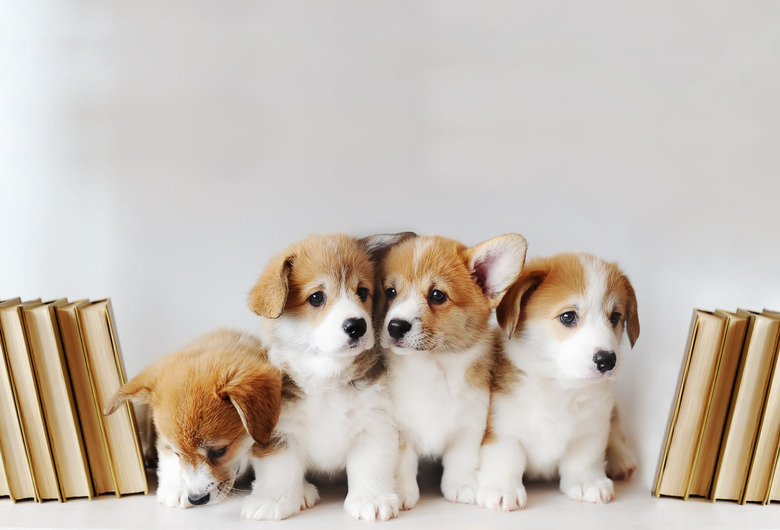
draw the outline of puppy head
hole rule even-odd
[[[522,236],[511,234],[495,238],[470,248],[455,241],[435,236],[418,237],[406,240],[390,249],[382,265],[382,284],[387,302],[381,337],[382,345],[400,355],[417,351],[446,352],[462,351],[476,344],[488,334],[490,310],[499,303],[508,287],[517,279],[524,264],[526,243]]]
[[[225,335],[210,335],[210,341],[196,343],[189,349],[166,356],[121,387],[106,406],[104,413],[111,414],[126,400],[149,404],[153,414],[161,465],[166,455],[178,458],[179,474],[190,504],[195,505],[219,502],[228,495],[239,472],[246,466],[249,453],[255,443],[262,445],[268,444],[273,429],[278,419],[281,405],[281,374],[253,351],[260,343],[241,342],[240,334],[232,336],[225,331]]]
[[[529,263],[519,279],[508,292],[497,309],[497,321],[509,337],[533,350],[534,354],[526,360],[551,377],[567,379],[612,379],[617,375],[619,347],[624,329],[632,347],[640,334],[635,293],[628,279],[616,265],[586,254],[562,254],[551,258],[535,260]]]
[[[271,260],[249,295],[249,307],[265,319],[266,338],[271,345],[285,350],[329,356],[343,356],[354,357],[374,345],[374,335],[371,323],[371,310],[374,282],[374,267],[365,248],[353,238],[342,234],[332,234],[311,237],[296,244]]]

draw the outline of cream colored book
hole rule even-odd
[[[99,410],[104,410],[109,400],[125,381],[121,352],[116,334],[112,309],[108,299],[79,306],[76,308],[87,353],[89,371],[92,376]],[[120,410],[111,415],[102,417],[102,421],[110,456],[111,469],[117,486],[116,493],[120,495],[132,493],[149,493],[137,429],[131,407],[126,402]]]
[[[30,459],[26,446],[18,409],[16,405],[15,389],[12,383],[8,359],[0,325],[0,449],[0,463],[4,469],[3,479],[7,482],[6,492],[14,501],[36,498]],[[22,302],[18,299],[3,302],[0,307],[8,307],[17,306]]]
[[[738,377],[739,383],[735,389],[726,430],[712,490],[711,498],[744,502],[747,478],[754,451],[768,385],[775,360],[778,338],[780,331],[780,321],[757,313],[739,310],[738,314],[749,316],[749,321],[742,363]]]
[[[61,343],[59,327],[56,318],[56,306],[66,304],[65,299],[22,308],[22,315],[30,353],[37,380],[39,395],[43,411],[63,500],[70,498],[94,496],[78,416],[75,405],[68,371]]]
[[[747,327],[747,317],[724,311],[715,312],[727,318],[726,328],[723,349],[718,367],[712,394],[712,398],[703,431],[702,440],[693,474],[689,495],[709,498],[711,488],[723,436],[728,411],[743,348]]]
[[[711,400],[715,377],[721,354],[727,319],[723,316],[700,310],[695,310],[693,318],[686,359],[679,385],[675,407],[668,431],[666,447],[659,470],[655,491],[656,496],[670,496],[687,498],[697,454],[702,441],[703,428]]]
[[[66,359],[71,378],[75,401],[79,416],[95,494],[115,493],[116,488],[111,471],[107,446],[99,407],[87,361],[84,343],[77,315],[76,308],[89,303],[85,300],[57,306],[56,311]]]
[[[772,502],[780,501],[780,473],[778,473],[778,466],[780,463],[780,433],[772,433],[776,436],[774,451],[768,466],[769,470],[767,479],[768,483],[764,497],[763,502],[765,504]],[[771,429],[780,421],[777,401],[780,400],[780,396],[775,388],[777,384],[775,380],[780,376],[780,337],[776,356],[774,374],[770,385],[770,389],[765,406],[764,419],[762,423],[762,428],[764,428],[764,422],[770,422],[765,426]],[[763,314],[775,319],[780,319],[780,312],[764,309]],[[754,456],[754,465],[756,464],[755,455]],[[755,472],[751,468],[751,475]],[[757,448],[756,454],[760,454]]]

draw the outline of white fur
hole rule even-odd
[[[518,382],[510,393],[494,393],[491,412],[491,426],[497,439],[482,446],[479,476],[478,503],[489,509],[512,510],[525,507],[526,495],[522,477],[549,479],[559,475],[561,492],[576,500],[599,503],[610,502],[613,497],[613,483],[605,474],[605,453],[610,430],[610,418],[614,403],[613,381],[620,357],[620,342],[603,314],[613,301],[611,293],[606,293],[606,272],[598,260],[582,259],[585,270],[586,296],[580,298],[574,293],[568,303],[575,307],[581,322],[573,336],[561,342],[551,333],[550,327],[559,323],[529,315],[525,325],[522,337],[509,340],[506,346],[507,355],[520,374]],[[598,350],[614,351],[619,358],[614,371],[602,374],[597,369],[592,357]]]

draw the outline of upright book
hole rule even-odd
[[[76,311],[79,320],[87,354],[89,371],[92,375],[96,400],[100,410],[104,409],[109,400],[125,381],[121,352],[115,330],[113,313],[109,299],[77,306]],[[148,488],[137,429],[130,404],[125,403],[123,409],[111,415],[101,417],[108,447],[110,468],[116,485],[116,495],[133,493],[148,493]]]

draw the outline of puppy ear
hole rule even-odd
[[[357,241],[360,246],[367,252],[372,262],[376,263],[380,263],[391,247],[405,240],[416,236],[415,232],[401,232],[392,234],[376,234],[362,238]]]
[[[534,290],[543,282],[547,275],[547,270],[542,270],[537,269],[529,271],[525,271],[502,299],[496,310],[496,315],[499,325],[509,338],[511,338],[518,326],[522,313],[522,307]]]
[[[524,265],[527,247],[526,240],[519,234],[506,234],[489,240],[470,248],[466,252],[468,259],[468,266],[474,278],[490,302],[491,308],[495,308],[501,301],[506,291],[519,277]]]
[[[286,253],[277,256],[271,260],[259,278],[249,295],[248,304],[251,310],[261,316],[274,319],[281,315],[287,300],[289,288],[289,276],[292,266],[294,255]]]
[[[631,347],[633,347],[640,333],[640,327],[637,309],[637,302],[635,292],[628,278],[624,275],[622,275],[621,281],[626,294],[625,311],[626,332],[628,336]]]
[[[261,445],[267,444],[279,417],[281,405],[281,389],[282,385],[281,374],[278,370],[269,364],[263,363],[262,367],[255,364],[242,368],[233,375],[218,392],[219,397],[230,401],[236,409],[245,428],[252,438]]]
[[[116,411],[122,403],[129,400],[138,403],[149,403],[151,399],[151,394],[154,390],[158,367],[157,362],[147,368],[134,378],[120,387],[104,407],[103,414],[108,415]]]

